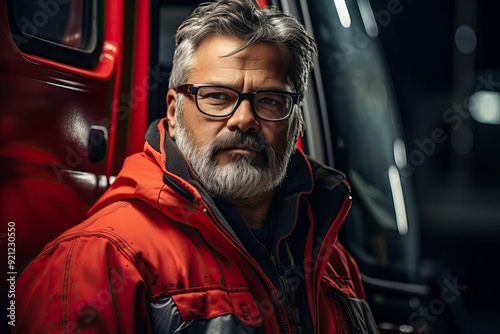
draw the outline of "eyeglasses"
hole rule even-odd
[[[290,117],[294,105],[298,103],[299,94],[295,93],[271,90],[265,90],[248,93],[242,93],[229,87],[204,84],[186,84],[178,87],[174,90],[181,93],[194,95],[197,107],[203,114],[214,117],[228,117],[234,113],[244,98],[249,100],[254,114],[257,118],[271,122],[283,121]]]

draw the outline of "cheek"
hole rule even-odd
[[[284,151],[288,143],[288,136],[289,122],[278,122],[276,123],[271,123],[266,127],[262,129],[264,138],[271,146],[275,151],[280,153]]]
[[[217,135],[221,130],[222,127],[221,122],[216,122],[206,119],[202,114],[198,113],[194,114],[186,113],[183,120],[183,124],[191,140],[196,146],[200,147],[204,147],[208,145]]]

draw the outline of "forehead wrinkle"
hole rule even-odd
[[[283,45],[262,42],[251,45],[235,54],[229,56],[225,56],[238,47],[239,41],[231,38],[219,37],[212,36],[201,43],[195,55],[195,65],[192,70],[190,76],[190,83],[210,83],[228,86],[235,89],[259,90],[266,89],[281,90],[289,88],[289,84],[288,71],[290,67],[291,55],[287,47]]]

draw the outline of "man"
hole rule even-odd
[[[90,211],[88,219],[49,243],[18,279],[17,326],[19,332],[194,333],[369,333],[377,331],[364,298],[364,292],[355,263],[337,240],[336,235],[350,207],[349,187],[341,173],[312,161],[294,148],[302,129],[302,120],[299,108],[316,48],[314,41],[296,20],[274,9],[260,9],[253,0],[222,0],[199,6],[177,31],[174,63],[167,95],[167,116],[148,129],[144,152],[129,157],[113,185]]]

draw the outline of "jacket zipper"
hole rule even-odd
[[[314,332],[318,334],[319,322],[319,316],[317,307],[319,290],[317,289],[317,285],[321,284],[319,280],[323,276],[318,273],[319,269],[318,268],[318,261],[316,261],[315,266],[313,273],[315,273],[312,283],[313,299],[313,307],[315,322],[315,327]],[[343,221],[347,215],[351,206],[351,196],[347,195],[338,214],[325,235],[326,236],[330,235],[333,228],[335,226],[340,222],[338,221]],[[324,240],[320,247],[318,254],[318,258],[320,257],[320,253],[324,246]]]
[[[249,256],[245,250],[241,248],[241,245],[235,241],[233,237],[222,227],[211,211],[207,206],[203,206],[202,210],[207,217],[212,221],[213,221],[219,230],[238,251],[256,268],[261,276],[264,280],[271,294],[271,298],[273,302],[278,308],[277,312],[280,320],[281,333],[291,333],[290,327],[286,319],[286,315],[276,290],[265,273],[262,271],[255,260]]]

